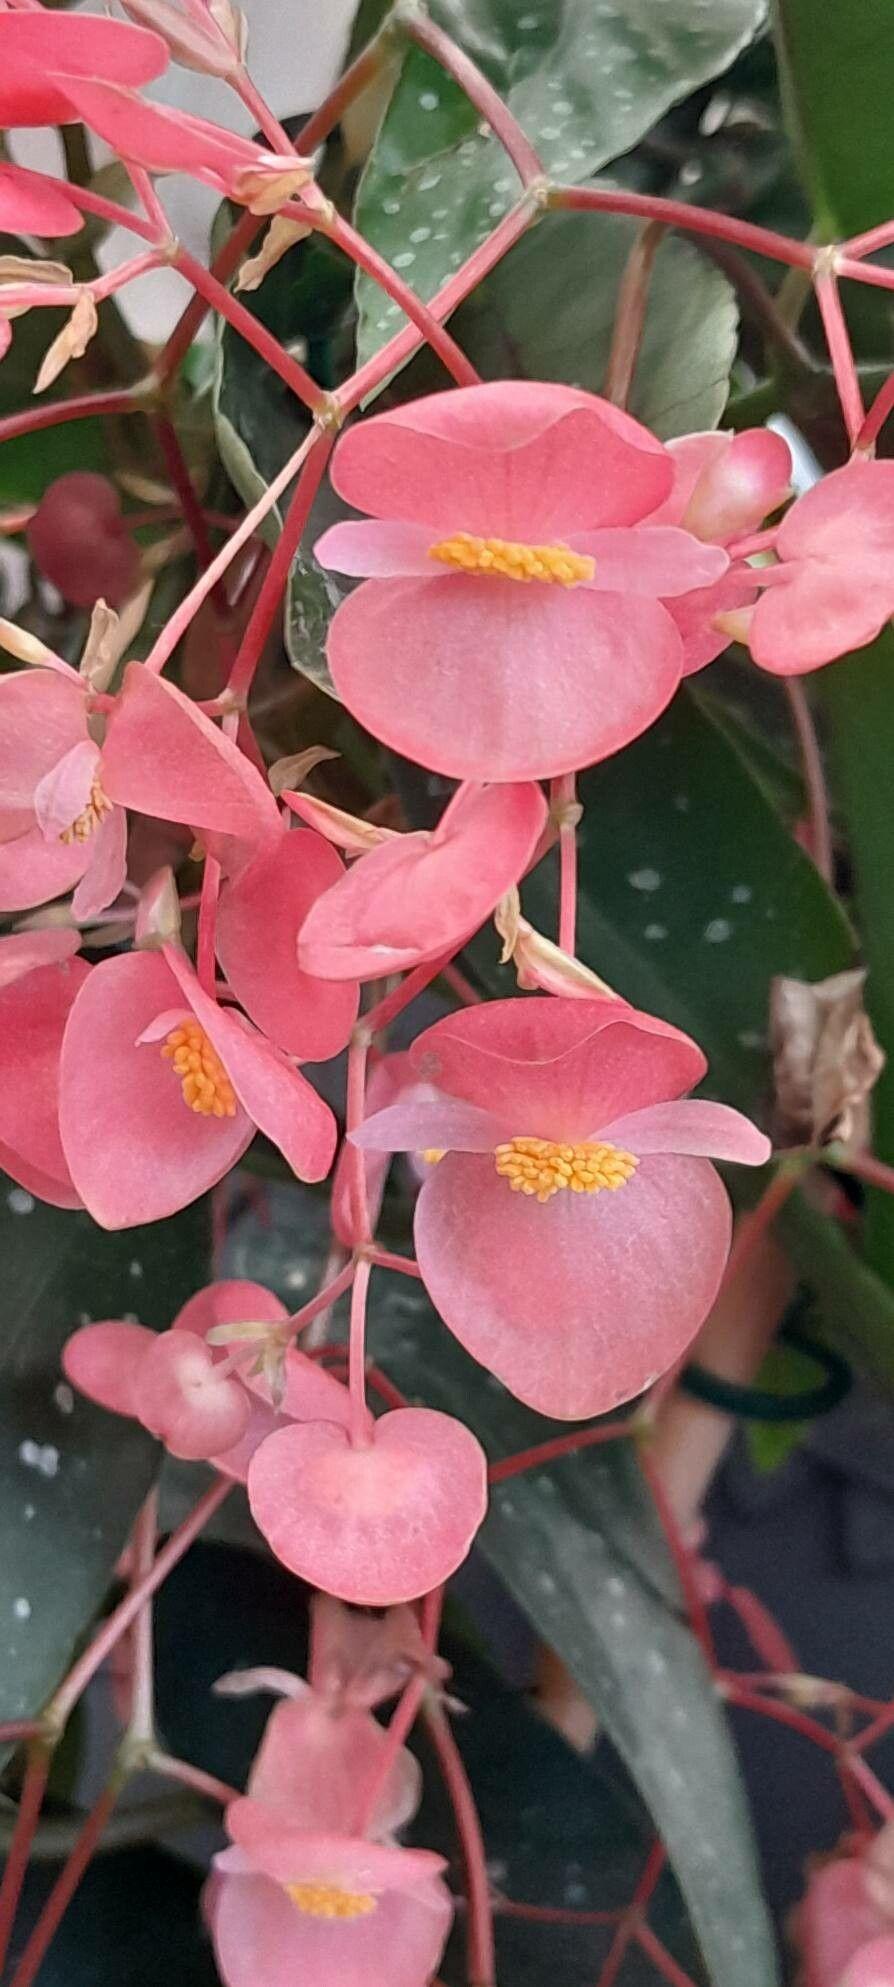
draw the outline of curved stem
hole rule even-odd
[[[90,1811],[76,1843],[48,1897],[26,1944],[19,1963],[12,1976],[11,1987],[32,1987],[54,1936],[87,1869],[120,1793],[122,1783],[121,1774],[115,1774]]]
[[[434,58],[461,88],[496,136],[518,173],[523,185],[528,186],[543,177],[543,165],[535,148],[502,98],[476,65],[453,40],[422,11],[409,10],[399,15],[400,24],[409,39]]]
[[[605,398],[622,409],[627,407],[644,330],[654,259],[664,234],[663,224],[653,221],[645,223],[639,231],[628,256],[618,290],[614,325],[603,390]]]
[[[815,274],[814,285],[841,408],[849,441],[853,446],[862,427],[865,416],[861,391],[849,335],[835,275],[829,270],[821,269]]]
[[[822,757],[810,707],[803,684],[799,678],[783,677],[783,683],[799,745],[805,788],[808,801],[811,838],[811,852],[817,868],[827,884],[832,885],[834,878],[834,859],[828,793]]]
[[[290,571],[326,466],[334,437],[330,432],[320,430],[317,434],[299,474],[278,541],[269,561],[265,575],[234,660],[227,687],[231,697],[247,698],[261,655],[279,609]]]
[[[355,1446],[367,1446],[370,1438],[369,1431],[370,1425],[366,1394],[365,1353],[366,1305],[371,1269],[370,1261],[361,1257],[357,1262],[352,1286],[348,1362],[348,1379],[351,1407],[349,1432],[351,1441]]]
[[[811,246],[783,235],[700,206],[617,188],[612,189],[561,185],[550,188],[549,207],[620,213],[663,222],[682,231],[711,236],[787,264],[813,270],[817,251]]]
[[[199,565],[203,568],[209,564],[213,555],[205,518],[191,479],[188,467],[173,422],[165,412],[155,415],[155,431],[165,462],[166,468],[178,500],[180,512],[192,538]]]
[[[587,1429],[551,1439],[491,1464],[488,1470],[488,1482],[493,1485],[509,1480],[520,1474],[588,1448],[629,1436],[632,1432],[628,1423],[619,1423]]]
[[[0,1883],[0,1977],[3,1970],[29,1859],[31,1844],[39,1819],[52,1756],[52,1747],[43,1739],[33,1741],[29,1748],[26,1767],[15,1825]]]
[[[649,1853],[629,1907],[624,1913],[599,1976],[597,1987],[613,1987],[632,1939],[636,1936],[647,1907],[664,1867],[666,1855],[661,1841],[656,1841]]]
[[[645,1444],[640,1444],[639,1462],[655,1506],[656,1513],[677,1571],[689,1624],[710,1666],[714,1667],[714,1644],[706,1607],[697,1583],[694,1562],[665,1489],[661,1476]]]
[[[23,410],[0,419],[0,444],[68,422],[91,417],[142,413],[146,411],[145,401],[139,389],[113,389],[87,393],[62,400],[31,405]]]
[[[318,412],[326,404],[326,396],[303,367],[291,357],[260,321],[202,264],[179,245],[171,260],[172,265],[184,275],[194,288],[245,340],[311,412]]]
[[[873,451],[879,436],[894,406],[894,372],[892,372],[873,400],[854,443],[855,453],[868,453]]]
[[[220,863],[214,856],[206,855],[204,866],[198,918],[196,969],[200,984],[209,997],[214,998],[216,985],[216,928],[219,894],[222,872]]]
[[[210,1800],[225,1808],[233,1800],[239,1798],[240,1790],[225,1783],[215,1776],[190,1763],[154,1748],[147,1754],[146,1763],[152,1772],[188,1788],[204,1799]]]
[[[480,383],[480,375],[460,347],[418,295],[347,221],[337,216],[316,223],[317,228],[338,246],[401,308],[436,354],[457,385],[466,386]],[[296,218],[308,219],[307,211],[291,202],[287,212]]]
[[[492,1907],[484,1844],[477,1810],[464,1765],[443,1707],[439,1702],[429,1698],[423,1709],[424,1720],[435,1750],[444,1784],[450,1798],[463,1857],[468,1910],[467,1927],[467,1987],[495,1987],[495,1954]]]

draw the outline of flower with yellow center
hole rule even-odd
[[[367,1916],[376,1909],[376,1898],[370,1893],[352,1892],[337,1885],[316,1881],[298,1881],[288,1883],[284,1886],[292,1902],[301,1913],[312,1917],[333,1920],[348,1920]]]
[[[82,843],[90,839],[108,815],[112,812],[113,804],[103,790],[97,778],[92,781],[88,803],[69,826],[60,833],[59,839],[63,844]]]
[[[458,532],[430,546],[429,555],[435,561],[467,573],[496,576],[527,584],[536,581],[544,584],[571,587],[593,580],[596,561],[591,557],[577,554],[562,544],[531,544],[494,537],[480,537],[464,532]]]
[[[536,1198],[543,1205],[560,1191],[569,1190],[575,1193],[594,1194],[604,1190],[615,1192],[631,1178],[639,1163],[635,1156],[606,1142],[560,1143],[531,1136],[517,1136],[495,1148],[496,1173],[507,1180],[512,1191]]]
[[[194,1019],[183,1021],[167,1035],[161,1049],[161,1056],[172,1063],[174,1073],[180,1078],[184,1103],[192,1110],[201,1115],[232,1118],[236,1115],[236,1096],[225,1068],[210,1040],[198,1022]]]

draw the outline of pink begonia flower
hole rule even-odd
[[[111,1230],[161,1218],[188,1204],[223,1177],[245,1152],[257,1128],[275,1143],[299,1179],[323,1179],[335,1154],[336,1128],[332,1112],[296,1069],[247,1023],[205,993],[184,953],[171,944],[162,952],[145,952],[109,959],[96,966],[73,1004],[63,1043],[60,1088],[60,1131],[73,1181],[98,1224]]]
[[[166,69],[169,57],[165,42],[156,34],[129,24],[85,13],[71,14],[50,12],[41,7],[32,11],[0,12],[0,125],[7,127],[65,123],[72,120],[71,105],[58,72],[65,72],[65,78],[102,76],[118,83],[139,85],[157,78]]]
[[[101,778],[101,749],[92,736],[89,724],[90,685],[64,664],[17,671],[0,677],[0,907],[10,911],[31,908],[74,888],[73,913],[85,922],[115,900],[126,874],[126,816],[106,792]]]
[[[533,382],[499,382],[438,393],[351,427],[336,446],[331,477],[339,494],[371,518],[332,526],[314,546],[321,564],[367,580],[338,607],[329,631],[328,658],[336,688],[353,715],[385,743],[434,771],[471,779],[518,780],[562,773],[603,758],[635,738],[657,718],[679,686],[683,660],[681,640],[663,600],[715,581],[727,570],[728,556],[676,526],[652,526],[648,517],[669,494],[674,470],[667,450],[628,415],[581,389]]]
[[[774,544],[779,565],[759,569],[763,590],[751,617],[747,637],[753,660],[764,670],[780,675],[800,674],[824,665],[873,641],[894,612],[894,461],[855,461],[829,475],[796,501],[783,520]]]
[[[803,1987],[851,1987],[851,1963],[879,1943],[894,1951],[894,1929],[889,1915],[881,1911],[871,1898],[866,1881],[866,1866],[861,1856],[840,1856],[821,1865],[809,1877],[806,1893],[797,1911],[797,1934],[803,1968]],[[853,1987],[877,1987],[872,1974],[853,1974]],[[894,1970],[878,1975],[878,1987],[894,1987]]]
[[[320,974],[297,951],[299,934],[316,901],[338,889],[345,878],[344,864],[333,846],[309,829],[282,830],[277,839],[265,844],[260,853],[221,888],[215,941],[217,954],[232,991],[258,1027],[281,1048],[302,1060],[323,1061],[339,1053],[347,1044],[360,1005],[357,974]]]
[[[674,462],[674,483],[669,496],[649,521],[680,525],[700,539],[725,545],[757,529],[791,494],[792,457],[787,442],[771,430],[760,428],[739,433],[699,433],[672,440],[667,445]],[[684,643],[684,674],[689,674],[714,660],[731,643],[732,634],[716,627],[714,618],[753,605],[758,595],[758,574],[746,565],[738,564],[711,585],[665,602]]]
[[[547,805],[541,789],[534,783],[481,786],[463,785],[452,798],[436,828],[390,839],[365,855],[330,889],[317,899],[300,930],[298,960],[308,971],[329,979],[370,979],[402,971],[458,947],[485,921],[501,898],[527,869],[547,822]]]
[[[278,154],[237,133],[181,110],[146,101],[112,80],[59,78],[60,87],[78,116],[120,156],[153,172],[185,172],[261,213],[273,212],[296,194],[316,205],[310,162],[294,152]]]
[[[215,1684],[216,1693],[241,1696],[260,1689],[282,1691],[284,1698],[271,1713],[248,1781],[248,1793],[268,1808],[280,1811],[294,1827],[340,1834],[364,1833],[376,1839],[392,1835],[410,1820],[419,1806],[422,1782],[418,1761],[402,1746],[392,1761],[386,1731],[365,1707],[335,1700],[290,1673],[260,1669],[232,1673]],[[382,1780],[370,1815],[366,1814],[366,1788]]]
[[[59,1136],[59,1068],[63,1036],[72,1003],[91,973],[88,964],[74,957],[80,942],[77,934],[69,930],[43,930],[0,938],[0,1167],[21,1186],[53,1205],[74,1209],[82,1204],[70,1176]]]
[[[294,1987],[301,1981],[313,1987],[427,1987],[438,1965],[452,1918],[450,1898],[442,1880],[445,1862],[434,1853],[379,1844],[345,1834],[327,1834],[289,1825],[284,1817],[251,1798],[239,1798],[226,1811],[225,1822],[235,1847],[218,1854],[208,1894],[208,1915],[218,1966],[226,1987]]]
[[[427,1288],[444,1321],[470,1353],[525,1403],[559,1419],[598,1415],[637,1394],[682,1353],[711,1309],[731,1243],[731,1214],[726,1192],[707,1156],[760,1165],[770,1156],[770,1143],[748,1120],[721,1104],[680,1099],[706,1072],[702,1051],[680,1031],[617,1000],[565,1001],[534,995],[450,1014],[420,1036],[410,1051],[418,1076],[439,1088],[435,1103],[401,1102],[365,1122],[353,1136],[360,1148],[443,1152],[421,1189],[415,1217],[415,1253]]]
[[[4,163],[0,168],[0,228],[4,233],[50,237],[68,236],[82,229],[84,216],[66,195],[64,187],[42,174],[20,166]]]
[[[213,1371],[229,1363],[229,1347],[206,1346],[207,1333],[217,1326],[244,1323],[284,1324],[289,1316],[281,1302],[263,1286],[240,1280],[224,1280],[205,1287],[184,1305],[168,1331],[160,1335],[139,1324],[109,1319],[84,1326],[68,1340],[62,1358],[67,1379],[83,1394],[108,1410],[140,1421],[175,1454],[208,1459],[224,1474],[244,1483],[250,1458],[263,1440],[294,1418],[348,1419],[348,1393],[334,1377],[292,1346],[285,1352],[285,1389],[281,1412],[273,1409],[264,1380],[243,1370],[223,1377]],[[203,1364],[191,1368],[183,1356],[190,1346],[198,1352]]]
[[[279,1560],[310,1584],[351,1603],[378,1607],[414,1599],[443,1583],[465,1559],[487,1509],[486,1460],[477,1440],[464,1425],[439,1411],[403,1407],[368,1423],[364,1441],[353,1441],[348,1430],[321,1422],[296,1424],[278,1432],[261,1446],[249,1467],[248,1492],[253,1518]]]

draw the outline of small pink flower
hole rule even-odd
[[[431,1852],[380,1844],[347,1835],[319,1833],[288,1825],[284,1817],[249,1797],[231,1803],[225,1822],[234,1846],[218,1855],[208,1897],[208,1915],[219,1968],[226,1987],[294,1987],[303,1980],[313,1987],[427,1987],[437,1968],[451,1920],[451,1903],[442,1879],[444,1860]]]
[[[638,1393],[683,1352],[710,1309],[726,1263],[732,1225],[727,1195],[707,1155],[760,1165],[770,1156],[769,1141],[745,1119],[724,1105],[680,1099],[705,1074],[705,1057],[683,1033],[616,1000],[564,1001],[534,995],[451,1014],[419,1037],[410,1052],[417,1074],[440,1092],[435,1102],[402,1101],[365,1122],[353,1136],[362,1149],[442,1151],[419,1195],[415,1221],[416,1253],[424,1281],[442,1317],[469,1352],[531,1406],[563,1420],[600,1414]]]
[[[141,85],[161,75],[168,63],[168,48],[159,36],[140,27],[87,13],[59,14],[39,8],[30,11],[0,12],[0,126],[9,127],[72,122],[71,104],[65,93],[66,79],[101,76],[120,83]]]
[[[59,1069],[63,1035],[74,998],[90,976],[88,964],[74,957],[80,941],[75,931],[45,930],[0,938],[0,1166],[18,1183],[52,1205],[70,1208],[82,1205],[70,1175],[59,1136]]]
[[[333,481],[340,495],[371,518],[332,526],[314,548],[321,564],[367,580],[334,614],[327,651],[335,685],[351,712],[385,743],[435,771],[471,779],[518,780],[560,773],[605,757],[636,737],[661,713],[679,683],[683,659],[680,638],[662,599],[711,583],[727,569],[727,555],[675,526],[652,526],[648,516],[670,493],[673,471],[670,455],[643,427],[609,404],[575,388],[531,382],[501,382],[435,394],[348,429],[333,457]]]
[[[756,664],[778,675],[800,674],[824,665],[874,640],[894,612],[894,462],[855,461],[827,476],[791,506],[774,541],[779,566],[760,569],[759,577],[764,589],[750,619],[748,642]]]
[[[385,1731],[366,1708],[325,1693],[286,1672],[262,1669],[231,1673],[214,1686],[219,1694],[241,1696],[256,1690],[282,1691],[284,1699],[271,1712],[248,1782],[249,1795],[283,1815],[293,1827],[333,1834],[364,1833],[378,1840],[396,1833],[415,1815],[421,1796],[421,1774],[417,1760],[402,1746],[392,1761]],[[380,1790],[366,1822],[366,1789],[381,1781]],[[314,1619],[321,1599],[319,1594],[314,1601]]]
[[[786,441],[768,429],[753,429],[739,433],[698,433],[670,441],[667,446],[674,463],[674,483],[669,497],[649,521],[679,525],[700,539],[726,546],[754,530],[790,496],[791,454]],[[752,606],[759,595],[758,573],[741,563],[710,585],[665,602],[684,643],[684,673],[689,674],[714,660],[731,643],[730,633],[716,627],[716,616]]]
[[[245,1152],[257,1128],[276,1144],[300,1179],[323,1179],[333,1158],[337,1130],[331,1111],[296,1069],[244,1020],[205,994],[185,954],[171,944],[161,952],[140,952],[107,960],[96,966],[72,1007],[63,1044],[60,1090],[60,1125],[63,1147],[78,1191],[99,1225],[114,1229],[158,1219],[183,1207],[221,1179]]]
[[[264,1380],[244,1370],[225,1374],[219,1369],[229,1365],[229,1348],[207,1345],[207,1335],[215,1326],[244,1323],[286,1324],[288,1313],[278,1299],[261,1285],[236,1280],[214,1283],[201,1290],[180,1310],[170,1329],[160,1335],[138,1324],[112,1320],[85,1325],[68,1340],[63,1356],[64,1371],[73,1386],[107,1410],[141,1421],[174,1455],[211,1460],[222,1473],[245,1482],[249,1460],[263,1440],[294,1418],[346,1419],[349,1405],[346,1390],[317,1364],[291,1346],[285,1353],[285,1390],[280,1413],[274,1410]]]
[[[546,802],[538,785],[529,783],[486,786],[463,785],[450,801],[436,829],[394,837],[362,856],[342,878],[317,898],[300,931],[297,957],[306,970],[328,979],[379,977],[409,968],[458,947],[486,920],[499,900],[527,869],[547,822]]]
[[[486,1459],[476,1439],[464,1425],[446,1414],[423,1408],[401,1408],[368,1421],[361,1441],[346,1429],[321,1422],[293,1425],[270,1437],[257,1452],[249,1468],[248,1489],[253,1518],[279,1560],[308,1583],[340,1599],[367,1606],[383,1606],[417,1598],[446,1581],[466,1557],[486,1511]]]
[[[13,672],[0,678],[0,907],[15,911],[39,905],[74,887],[73,910],[76,919],[87,921],[117,897],[126,873],[126,815],[106,791],[102,781],[101,749],[90,731],[90,684],[60,660],[57,665]]]

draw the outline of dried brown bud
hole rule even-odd
[[[54,382],[72,358],[82,358],[98,327],[98,314],[95,301],[90,289],[82,289],[79,295],[67,323],[48,348],[39,370],[33,392],[38,395]]]
[[[812,984],[778,976],[771,985],[770,1034],[774,1063],[776,1143],[825,1145],[835,1140],[856,1147],[866,1144],[869,1125],[868,1099],[886,1061],[863,1005],[864,971],[856,968]]]
[[[308,226],[284,216],[275,215],[269,224],[256,254],[246,259],[241,266],[235,285],[237,292],[252,292],[258,289],[265,276],[295,244],[306,238],[312,232]]]

